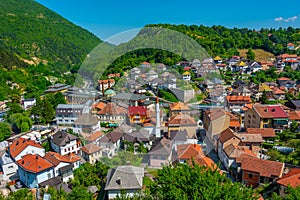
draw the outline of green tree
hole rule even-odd
[[[6,139],[10,137],[12,132],[11,128],[9,124],[4,122],[0,122],[0,142],[1,142]]]
[[[79,186],[81,187],[76,187],[72,189],[72,192],[68,195],[68,199],[73,200],[79,200],[77,199],[84,200],[92,200],[93,198],[91,193],[87,192],[87,187],[85,187]]]
[[[46,123],[51,123],[54,117],[55,112],[50,102],[46,97],[43,102],[43,107],[42,112],[43,118],[44,118]]]
[[[267,104],[268,102],[267,94],[265,90],[264,90],[261,97],[260,102],[261,100],[262,104]]]
[[[182,199],[205,199],[209,200],[218,199],[257,199],[257,197],[253,192],[252,188],[247,188],[239,183],[234,183],[216,170],[213,171],[204,167],[201,167],[197,165],[191,166],[184,164],[180,164],[175,167],[167,166],[162,168],[164,169],[158,171],[158,176],[153,184],[150,189],[151,196],[158,199],[166,199],[170,200],[175,199],[177,200]]]

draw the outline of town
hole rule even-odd
[[[138,66],[134,66],[123,74],[117,73],[109,74],[94,84],[87,80],[82,88],[62,83],[54,83],[45,90],[43,95],[38,98],[22,98],[18,104],[21,109],[30,113],[30,120],[16,115],[10,115],[10,121],[14,123],[14,134],[8,136],[0,143],[1,153],[0,161],[1,171],[1,191],[3,195],[25,188],[31,189],[40,199],[41,191],[52,187],[70,194],[76,182],[76,172],[87,165],[96,167],[100,162],[110,167],[105,177],[103,188],[96,185],[89,185],[87,192],[92,194],[95,198],[99,195],[104,199],[116,199],[124,193],[130,198],[146,189],[145,180],[155,181],[155,172],[163,167],[183,164],[192,166],[197,165],[228,177],[233,182],[239,182],[246,187],[261,188],[259,198],[264,199],[274,192],[283,197],[288,187],[297,188],[300,184],[299,142],[300,106],[300,81],[289,78],[294,70],[299,70],[300,57],[295,54],[281,54],[271,61],[259,62],[240,56],[233,56],[229,58],[214,57],[180,62],[173,66],[143,62]],[[56,103],[53,117],[44,114],[46,96],[52,95]],[[0,101],[1,120],[5,121],[12,109],[17,109],[7,105],[14,101]],[[288,48],[294,48],[293,44],[289,43]],[[49,195],[44,193],[44,199]],[[272,189],[267,188],[272,185]]]

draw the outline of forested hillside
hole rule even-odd
[[[68,21],[54,12],[46,8],[35,1],[31,0],[0,0],[0,47],[1,51],[0,58],[0,66],[6,67],[11,65],[7,59],[11,54],[15,54],[18,58],[22,60],[26,59],[30,62],[57,65],[76,65],[80,64],[88,53],[97,45],[102,41],[91,33]],[[5,49],[7,52],[3,54],[2,49]]]

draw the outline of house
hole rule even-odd
[[[78,168],[80,164],[77,164],[77,162],[80,162],[80,158],[78,156],[77,161],[73,162],[70,162],[66,157],[59,154],[59,153],[48,151],[43,158],[50,162],[53,166],[54,173],[54,177],[60,177],[63,183],[64,182],[68,182],[73,179],[74,179],[73,170],[75,168],[74,164],[76,164],[77,168]]]
[[[23,157],[22,156],[29,154],[37,154],[41,156],[42,158],[45,154],[45,150],[41,145],[30,139],[20,138],[16,139],[8,146],[8,153],[14,161],[18,161],[19,160]]]
[[[294,110],[292,111],[291,111],[288,113],[289,117],[289,122],[291,125],[292,121],[296,121],[298,124],[299,126],[300,124],[300,110]]]
[[[38,184],[39,184],[49,179],[54,177],[54,172],[53,168],[54,166],[48,161],[44,158],[37,154],[26,154],[28,155],[24,155],[21,159],[17,161],[18,169],[18,173],[20,180],[26,187],[31,188],[36,188]]]
[[[240,138],[240,143],[238,145],[242,147],[244,147],[252,151],[255,155],[256,156],[258,156],[261,149],[261,146],[263,142],[263,139],[261,134],[242,133],[239,133],[238,132],[237,137]]]
[[[140,78],[141,70],[139,68],[135,67],[136,68],[132,68],[129,73],[131,79],[134,80],[138,80],[136,79]]]
[[[177,149],[176,154],[172,156],[174,156],[173,163],[186,163],[190,165],[197,164],[200,166],[204,166],[214,170],[217,168],[216,164],[208,157],[205,156],[202,150],[202,149],[201,145],[197,144],[180,144],[182,145],[177,145]]]
[[[150,71],[146,73],[146,76],[147,80],[151,81],[152,80],[156,78],[158,78],[158,73],[156,71],[152,70],[150,70]]]
[[[91,144],[88,144],[82,147],[81,150],[82,153],[81,154],[84,159],[91,164],[95,164],[97,160],[98,161],[102,156],[102,151],[101,153],[102,148],[98,146],[93,143],[89,143]]]
[[[125,121],[127,113],[127,109],[123,107],[119,106],[116,103],[110,102],[108,103],[107,103],[105,107],[100,111],[96,114],[99,116],[100,120],[100,122],[104,122],[117,125],[121,124]]]
[[[241,129],[241,126],[240,119],[238,118],[239,117],[233,114],[234,113],[226,112],[226,116],[227,114],[230,118],[229,127],[230,128],[233,130],[237,131]]]
[[[67,88],[69,89],[65,92],[63,94],[65,98],[69,104],[84,104],[89,101],[90,102],[94,102],[100,98],[101,94],[102,93],[98,91],[93,88],[81,88],[73,86],[74,87]]]
[[[300,100],[291,100],[287,102],[284,104],[284,105],[294,110],[300,110]]]
[[[0,153],[0,164],[1,170],[4,176],[4,179],[8,179],[11,176],[16,174],[18,167],[16,164],[5,150],[1,150]]]
[[[247,104],[251,103],[251,99],[250,96],[226,96],[226,100],[225,104],[228,109],[229,110],[238,112]]]
[[[289,172],[277,180],[277,184],[280,186],[279,191],[280,196],[283,197],[285,196],[285,194],[287,187],[290,187],[295,188],[300,186],[300,169],[298,168],[293,168],[289,170]]]
[[[285,98],[285,93],[287,93],[279,88],[275,87],[273,89],[273,95],[276,100],[284,100]]]
[[[53,135],[50,140],[50,144],[52,149],[56,152],[62,154],[60,155],[65,155],[70,153],[74,153],[76,154],[80,153],[81,144],[80,139],[75,136],[66,132],[60,131],[59,131]]]
[[[183,131],[171,131],[170,134],[170,138],[173,142],[173,146],[176,145],[180,144],[184,144],[187,143],[187,131],[185,130]]]
[[[69,88],[73,86],[65,84],[57,83],[57,84],[50,86],[49,85],[46,91],[45,89],[45,93],[52,93],[54,94],[60,92],[62,93],[67,91],[68,89]]]
[[[167,70],[166,65],[162,63],[159,63],[157,66],[157,72],[160,73],[161,73]]]
[[[187,114],[183,113],[178,113],[178,114],[171,116],[168,121],[168,136],[170,136],[170,132],[173,130],[186,130],[189,138],[195,138],[196,136],[197,123],[196,122],[194,118]]]
[[[84,104],[59,104],[56,109],[55,118],[55,120],[57,125],[65,125],[69,126],[73,124],[79,117],[81,115],[85,113],[89,113],[90,111],[90,107]]]
[[[224,109],[220,109],[219,108],[215,109],[211,109],[203,112],[203,122],[204,128],[206,131],[207,138],[208,138],[211,143],[215,146],[217,145],[216,142],[217,142],[214,138],[214,136],[221,134],[220,133],[228,128],[229,128],[230,122],[230,116],[227,115]]]
[[[281,178],[283,173],[284,167],[284,163],[267,160],[262,160],[258,158],[250,156],[243,156],[241,160],[241,177],[242,183],[248,186],[256,187],[264,183],[270,183],[275,181],[279,178]]]
[[[56,166],[56,164],[63,163],[64,166],[66,166],[65,163],[72,165],[72,170],[74,170],[80,167],[81,163],[81,161],[80,157],[74,154],[75,153],[71,153],[64,155],[62,155],[56,152],[50,151],[49,151],[45,154],[44,158],[51,162],[52,164]],[[57,174],[56,171],[55,173]]]
[[[234,89],[231,91],[231,95],[236,96],[249,96],[249,98],[252,94],[252,92],[245,86],[239,86],[239,87]]]
[[[293,50],[294,50],[295,45],[292,43],[288,43],[287,46],[288,49]]]
[[[113,79],[108,79],[104,80],[98,80],[98,84],[97,89],[102,92],[103,95],[105,90],[110,88],[114,86],[115,84],[115,80]]]
[[[127,198],[128,197],[132,197],[142,191],[143,183],[144,172],[144,168],[137,167],[129,165],[125,165],[127,166],[117,166],[116,168],[112,169],[109,170],[107,176],[107,181],[104,189],[107,193],[108,199],[115,199],[123,194],[122,192],[124,192]]]
[[[0,112],[3,111],[5,111],[7,107],[6,102],[0,101]]]
[[[119,129],[118,130],[119,126],[118,128],[111,132],[107,134],[100,138],[99,143],[99,144],[102,149],[102,156],[106,156],[110,158],[114,156],[118,151],[120,148],[122,138],[123,134],[123,131]]]
[[[252,92],[252,96],[253,94],[252,98],[257,101],[259,101],[263,93],[266,92],[267,95],[272,95],[273,90],[268,86],[264,83],[261,83],[256,85],[250,89]]]
[[[170,116],[175,115],[181,113],[183,113],[190,114],[191,110],[185,103],[179,102],[175,102],[169,105],[170,112]]]
[[[222,62],[222,58],[221,57],[217,55],[214,59],[214,63],[217,64],[221,64]]]
[[[190,81],[191,79],[191,73],[187,71],[183,73],[182,76],[182,80],[186,81]]]
[[[287,113],[283,110],[282,106],[278,105],[270,105],[254,104],[252,108],[246,111],[245,112],[245,128],[274,128],[275,132],[279,132],[287,128],[288,126],[288,117]]]
[[[89,143],[94,143],[96,145],[100,146],[100,142],[99,144],[100,139],[104,136],[104,133],[100,131],[97,131],[91,134],[88,134],[85,138],[85,139],[89,145]]]
[[[23,102],[23,109],[26,110],[30,108],[36,104],[36,99],[34,98],[27,98],[29,99],[24,99]]]
[[[97,117],[90,114],[83,114],[78,117],[78,118],[74,123],[72,128],[74,132],[78,134],[79,133],[83,132],[88,133],[90,133],[101,130],[100,129],[100,123]]]
[[[110,79],[111,78],[120,78],[121,76],[121,74],[119,73],[111,73],[113,74],[109,74],[106,76]]]
[[[144,123],[147,117],[147,108],[144,106],[129,106],[128,111],[128,116],[130,125],[131,124],[140,124]]]
[[[148,153],[147,155],[149,156],[149,167],[156,168],[160,168],[165,165],[169,165],[171,161],[172,155],[172,147],[173,143],[172,140],[166,139],[167,138],[163,138],[155,141],[151,149]]]
[[[275,138],[276,136],[275,132],[273,128],[247,128],[247,133],[252,134],[260,134],[264,140],[271,139],[271,138]]]

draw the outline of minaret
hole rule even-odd
[[[162,137],[161,136],[160,131],[161,133],[160,122],[160,114],[159,101],[157,96],[156,98],[156,103],[155,107],[156,113],[156,121],[155,132],[155,136],[158,138]]]

